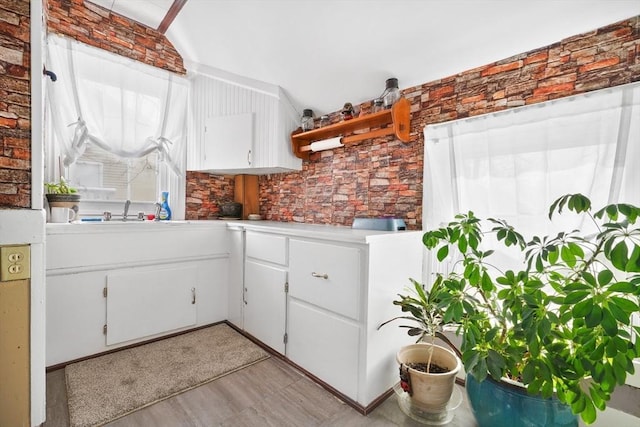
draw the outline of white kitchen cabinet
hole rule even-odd
[[[259,263],[288,271],[289,291],[286,296],[286,325],[287,341],[284,355],[295,364],[330,386],[355,405],[367,410],[398,381],[398,370],[394,355],[401,346],[413,342],[404,329],[392,326],[377,330],[381,323],[400,314],[392,302],[410,283],[409,278],[420,280],[422,275],[422,232],[389,232],[365,230],[355,230],[345,227],[319,225],[248,221],[238,224],[246,229],[246,252],[245,265],[249,264],[251,269],[256,258],[263,258]],[[275,306],[266,297],[262,300]],[[256,275],[266,276],[264,272]]]
[[[243,169],[252,167],[254,117],[252,113],[208,117],[205,126],[203,169],[211,170],[234,169]]]
[[[245,251],[244,290],[244,317],[243,322],[245,331],[280,353],[285,354],[286,305],[287,273],[286,265],[287,243],[286,237],[248,231],[245,237],[246,247]]]
[[[361,294],[361,250],[356,247],[340,245],[335,243],[290,239],[290,272],[287,357],[353,400],[358,399],[358,371],[360,324],[359,319]]]
[[[105,323],[105,300],[103,294],[103,289],[106,283],[106,275],[102,272],[87,272],[69,275],[47,276],[46,281],[46,365],[50,366],[98,353],[106,347],[103,332],[103,327]]]
[[[250,174],[255,175],[285,172],[302,169],[302,160],[294,156],[290,141],[290,133],[299,126],[299,115],[280,87],[235,76],[205,67],[198,67],[192,80],[191,96],[193,109],[193,133],[188,142],[187,151],[187,169],[218,174]],[[242,121],[240,117],[252,116],[252,125],[251,146],[247,146],[249,138],[238,136],[250,130],[248,126],[242,125],[237,133],[229,134],[228,141],[236,140],[236,145],[218,146],[223,141],[218,138],[214,141],[209,121],[214,117]]]
[[[193,265],[147,268],[140,268],[132,270],[120,270],[113,273],[108,273],[105,293],[106,307],[106,345],[112,345],[177,329],[194,326],[197,322],[197,266]]]
[[[226,227],[224,223],[203,222],[199,223],[149,224],[139,223],[103,225],[67,224],[47,224],[46,317],[46,365],[51,366],[173,333],[222,321],[227,319],[228,295],[227,280],[229,273]],[[171,242],[170,252],[165,242]]]
[[[281,268],[262,264],[248,259],[245,263],[244,324],[245,331],[250,334],[281,354],[285,353],[285,345],[284,341],[286,312],[286,296],[285,289],[287,281],[287,271]]]
[[[294,298],[289,298],[287,355],[290,360],[352,399],[356,401],[358,392],[358,378],[359,342],[360,328],[358,324]]]

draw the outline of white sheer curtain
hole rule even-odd
[[[48,110],[52,134],[46,138],[47,179],[54,180],[60,174],[58,162],[60,158],[65,167],[73,164],[90,143],[123,158],[138,158],[156,150],[166,168],[161,168],[158,180],[158,191],[171,191],[174,204],[184,198],[184,176],[188,91],[188,80],[169,72],[65,38],[49,35],[47,42],[47,67],[57,74],[57,82],[48,81],[47,96]],[[173,210],[181,210],[178,205]]]
[[[549,205],[559,196],[569,193],[582,193],[589,197],[596,208],[608,203],[625,202],[640,205],[640,85],[632,84],[506,111],[425,127],[423,230],[439,227],[453,218],[455,214],[471,210],[480,218],[494,217],[502,218],[521,231],[525,238],[554,233],[559,229],[570,230],[581,228],[588,231],[591,224],[576,223],[576,216],[564,215],[552,224],[547,217]],[[425,279],[428,283],[432,274],[448,268],[432,261],[430,254],[425,260]],[[502,262],[508,262],[509,254],[502,254]]]

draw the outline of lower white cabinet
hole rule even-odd
[[[112,345],[169,331],[196,325],[197,321],[197,267],[194,265],[169,267],[142,268],[131,271],[121,271],[107,274],[105,297],[106,303],[106,345]]]
[[[398,370],[395,355],[400,346],[413,342],[403,329],[393,326],[377,329],[382,322],[401,314],[392,301],[410,284],[409,277],[420,281],[422,274],[422,232],[379,232],[317,225],[256,222],[256,224],[242,223],[246,230],[244,307],[244,330],[286,356],[291,361],[364,408],[372,404],[398,381]],[[284,279],[288,284],[288,292],[283,295],[281,285]],[[282,344],[281,333],[284,329],[287,337],[286,344]]]
[[[46,312],[46,366],[52,366],[177,332],[222,321],[228,318],[228,301],[229,256],[224,224],[133,224],[123,224],[84,226],[84,224],[47,228]],[[169,246],[156,244],[164,238],[171,243],[171,251],[166,251]]]
[[[288,336],[286,355],[290,360],[352,399],[356,400],[358,391],[359,325],[332,313],[312,306],[290,297],[289,303]]]
[[[103,290],[106,284],[106,275],[102,272],[85,272],[75,274],[51,276],[46,277],[46,365],[50,366],[98,353],[106,347],[103,329],[105,322],[105,299],[103,295]]]
[[[285,291],[287,280],[287,272],[282,268],[263,264],[248,259],[245,263],[244,318],[244,330],[281,354],[285,353],[285,345],[284,341],[286,314],[286,295]]]

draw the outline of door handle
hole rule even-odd
[[[328,274],[322,274],[314,272],[312,272],[311,275],[316,278],[321,278],[327,280],[329,278]]]
[[[251,165],[252,164],[251,157],[252,152],[253,151],[249,150],[248,149],[247,160],[248,165]]]
[[[192,297],[192,302],[190,303],[195,304],[196,304],[196,290],[194,286],[192,289],[191,287]]]

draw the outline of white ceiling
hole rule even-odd
[[[282,87],[299,109],[312,108],[317,116],[340,109],[345,102],[360,103],[376,97],[383,91],[385,80],[390,77],[398,77],[401,89],[428,82],[556,42],[564,38],[585,32],[640,14],[640,1],[636,0],[189,0],[165,33],[186,61],[205,65]],[[96,3],[156,28],[171,4],[172,0],[91,0]]]

